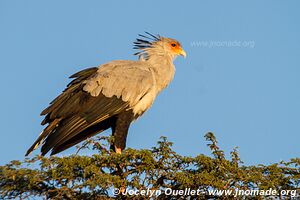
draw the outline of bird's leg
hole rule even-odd
[[[116,125],[112,127],[112,134],[114,137],[114,142],[112,147],[111,145],[111,149],[113,149],[116,153],[121,154],[122,150],[124,150],[126,146],[126,142],[128,130],[131,122],[132,122],[133,118],[133,114],[131,110],[129,111],[127,111],[118,115],[115,124]]]
[[[117,147],[118,146],[114,145],[115,151],[117,154],[121,154],[122,153],[122,149]]]
[[[126,142],[128,130],[131,122],[132,122],[133,118],[134,115],[133,115],[132,111],[126,111],[126,112],[119,114],[116,119],[115,124],[112,128],[112,134],[114,137],[114,141],[110,148],[114,150],[117,154],[121,154],[122,152],[122,150],[124,150],[126,146]],[[123,163],[121,163],[117,165],[117,167],[116,174],[122,178],[122,179],[126,179],[126,177],[124,177],[124,172],[123,174],[124,167]],[[125,183],[124,185],[123,183],[119,189],[121,194],[125,191],[126,187]]]

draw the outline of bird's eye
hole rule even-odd
[[[177,45],[174,43],[172,43],[171,46],[174,47]]]

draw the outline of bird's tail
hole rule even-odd
[[[38,138],[34,143],[27,151],[25,155],[26,156],[27,156],[33,151],[39,147],[43,142],[46,137],[55,130],[55,129],[60,121],[60,119],[56,119],[50,123],[40,134]]]

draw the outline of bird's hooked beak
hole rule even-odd
[[[184,56],[182,57],[186,58],[186,52],[181,48],[179,52],[179,55]]]

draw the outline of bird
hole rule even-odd
[[[152,105],[154,101],[161,91],[167,87],[174,77],[175,72],[174,59],[178,56],[186,57],[186,53],[179,42],[174,39],[147,32],[143,34],[139,34],[132,47],[138,51],[134,54],[139,58],[136,60],[115,60],[99,65],[101,66],[88,68],[78,72],[69,77],[71,81],[59,96],[54,99],[47,108],[40,113],[44,118],[40,125],[46,126],[37,139],[24,155],[27,156],[34,150],[41,146],[41,155],[44,156],[51,150],[51,155],[59,153],[95,135],[108,129],[112,129],[113,143],[110,148],[115,152],[119,154],[126,148],[126,140],[129,128],[132,122],[144,114]]]

